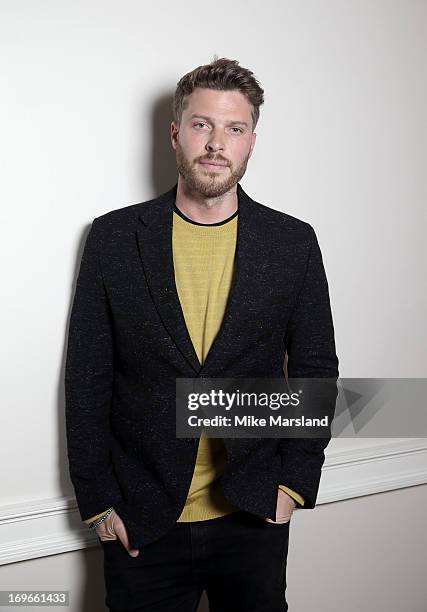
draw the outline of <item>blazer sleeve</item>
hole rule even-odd
[[[122,500],[121,490],[115,476],[110,457],[110,438],[109,415],[113,384],[113,341],[111,317],[100,264],[99,251],[102,235],[95,217],[86,240],[79,270],[69,324],[65,376],[65,405],[67,448],[70,477],[75,491],[77,504],[82,520],[86,520]]]
[[[304,280],[285,332],[284,340],[288,357],[287,370],[288,378],[320,379],[327,378],[323,383],[321,389],[321,414],[327,413],[331,421],[334,414],[338,390],[336,383],[339,375],[338,367],[339,361],[336,354],[334,332],[327,279],[324,268],[321,252],[315,231],[308,223],[310,245]],[[305,501],[303,508],[310,509],[315,507],[320,481],[321,471],[325,458],[324,450],[331,439],[330,430],[324,438],[281,438],[279,446],[282,462],[279,482],[286,482],[290,489],[298,491]],[[310,385],[315,385],[317,381],[311,381]]]

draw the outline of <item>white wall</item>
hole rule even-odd
[[[2,405],[0,424],[1,501],[0,506],[0,561],[18,572],[23,560],[84,546],[86,536],[78,533],[66,460],[63,384],[66,332],[75,276],[88,223],[104,212],[153,197],[169,188],[176,181],[174,157],[169,143],[170,99],[178,79],[186,72],[218,55],[237,59],[255,72],[265,90],[256,146],[242,184],[252,198],[308,221],[316,228],[328,275],[341,377],[425,377],[427,368],[426,317],[426,215],[427,2],[420,0],[396,0],[223,2],[206,5],[191,0],[185,3],[89,0],[0,1],[0,122],[2,302]],[[353,496],[405,487],[398,493],[410,499],[420,491],[409,486],[427,482],[426,444],[421,441],[334,441],[327,450],[332,469],[325,473],[319,505],[347,500],[341,510],[345,514]],[[341,505],[329,514],[327,505],[321,507],[323,521],[333,530]],[[322,542],[299,540],[298,554],[311,554]],[[326,572],[333,571],[336,550],[324,551]],[[37,537],[54,529],[57,538],[46,546]],[[405,501],[414,530],[416,506]],[[397,454],[377,449],[383,443],[397,446]],[[23,528],[25,544],[18,550],[14,544]],[[412,564],[411,547],[401,549],[407,563]],[[383,533],[383,547],[398,553]],[[304,519],[309,525],[314,513],[308,513]]]

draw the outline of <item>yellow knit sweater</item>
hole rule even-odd
[[[173,256],[176,286],[185,321],[199,361],[203,364],[222,322],[233,278],[237,235],[238,211],[227,219],[217,224],[200,224],[189,219],[175,206],[173,216]],[[222,495],[217,481],[225,468],[227,455],[225,446],[222,438],[207,438],[202,431],[192,479],[186,501],[178,521],[185,522],[205,520],[221,516],[239,510],[236,506],[230,504]],[[278,485],[300,504],[304,506],[304,499],[298,494],[284,485]],[[102,513],[84,521],[88,524],[100,517]]]

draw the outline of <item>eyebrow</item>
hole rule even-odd
[[[208,121],[213,124],[213,119],[207,116],[194,113],[190,116],[190,120],[197,118],[203,119]],[[242,125],[246,127],[249,127],[248,123],[244,121],[235,120],[231,120],[226,123],[226,125],[233,125],[237,124]]]

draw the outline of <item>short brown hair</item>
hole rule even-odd
[[[263,104],[264,100],[263,95],[264,91],[250,70],[240,66],[237,60],[231,60],[227,58],[219,58],[215,55],[213,61],[209,64],[203,65],[184,75],[179,81],[173,99],[173,117],[176,124],[179,125],[182,118],[182,113],[186,106],[186,97],[192,93],[196,87],[220,90],[237,90],[244,94],[253,107],[252,113],[253,131],[255,128],[259,118],[259,107]]]

